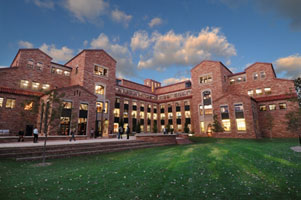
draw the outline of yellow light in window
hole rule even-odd
[[[256,94],[261,95],[262,93],[262,89],[256,89]]]
[[[231,130],[231,126],[230,119],[224,119],[223,121],[222,119],[222,123],[224,130],[225,131],[230,131]]]
[[[204,133],[205,131],[205,129],[204,122],[200,122],[201,132]]]
[[[24,108],[24,110],[32,110],[33,104],[33,102],[29,102],[31,103],[26,104]]]
[[[240,131],[246,131],[246,126],[245,119],[236,119],[237,126],[237,130]]]
[[[48,90],[50,86],[49,84],[43,84],[42,89],[44,90]]]
[[[40,83],[34,82],[32,82],[32,88],[33,90],[37,90],[39,87]]]

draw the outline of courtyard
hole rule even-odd
[[[191,138],[196,143],[189,145],[178,145],[105,154],[48,160],[52,165],[37,168],[38,161],[32,162],[18,162],[10,160],[1,160],[0,185],[0,199],[6,199],[252,199],[301,199],[301,187],[300,183],[301,173],[301,153],[292,151],[290,147],[298,145],[297,139],[250,140],[240,139]]]

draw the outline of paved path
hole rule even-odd
[[[291,147],[292,150],[296,152],[301,152],[301,146],[294,146],[296,147]]]
[[[106,139],[100,138],[95,139],[79,140],[74,141],[70,142],[69,140],[57,140],[47,141],[47,146],[50,145],[62,145],[77,144],[82,143],[80,144],[87,143],[96,143],[109,142],[116,141],[125,142],[131,140],[136,140],[136,137],[131,135],[129,140],[126,139],[126,137],[123,137],[123,139],[111,138]],[[0,148],[15,147],[27,147],[38,146],[42,146],[44,145],[44,141],[40,141],[37,143],[33,143],[32,141],[30,142],[23,142],[5,143],[0,143]]]

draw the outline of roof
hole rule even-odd
[[[59,66],[71,69],[73,68],[71,67],[57,63],[53,62],[50,63],[52,64],[59,65]]]
[[[195,68],[201,64],[205,62],[212,62],[221,64],[222,66],[232,74],[232,71],[225,66],[221,61],[206,60],[204,60],[202,61],[191,69],[190,71],[191,71]]]
[[[250,68],[257,64],[262,64],[271,65],[273,72],[275,76],[276,77],[277,77],[273,66],[272,63],[264,62],[256,62],[252,64],[246,68],[245,68],[244,72],[245,71]]]
[[[43,95],[45,93],[40,92],[30,91],[18,89],[4,87],[0,87],[0,92],[4,93],[15,94],[19,95],[32,96],[39,96],[39,97]]]
[[[245,74],[247,72],[244,71],[242,72],[241,72],[233,74],[228,75],[228,77],[230,77],[238,75]]]
[[[168,87],[175,85],[184,83],[189,82],[191,82],[191,80],[186,80],[184,81],[179,82],[175,83],[174,83],[167,85],[155,88],[158,89]]]
[[[17,53],[12,62],[10,66],[12,65],[12,63],[14,63],[15,60],[18,54],[22,51],[27,51],[38,50],[39,51],[52,60],[52,57],[51,57],[40,49],[38,48],[28,48],[26,49],[22,48],[20,49],[19,49]]]
[[[279,100],[292,99],[297,98],[297,94],[281,94],[283,95],[278,95],[263,97],[256,98],[254,99],[258,102],[262,102],[273,101]]]
[[[99,51],[103,52],[108,56],[116,63],[117,63],[117,61],[105,51],[102,49],[84,49],[75,56],[65,63],[65,66],[67,64],[77,57],[84,52],[89,51]]]

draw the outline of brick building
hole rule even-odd
[[[92,128],[100,135],[107,138],[112,133],[117,132],[120,122],[123,122],[124,127],[128,126],[135,131],[139,125],[142,132],[152,132],[155,126],[160,133],[167,124],[176,132],[183,132],[185,124],[197,135],[204,136],[253,138],[264,137],[293,137],[294,135],[286,130],[285,113],[294,110],[299,106],[296,102],[290,101],[291,97],[295,97],[293,81],[277,78],[271,63],[255,63],[247,68],[243,72],[234,74],[220,62],[212,61],[203,61],[191,69],[191,81],[185,81],[170,85],[164,86],[159,82],[147,78],[142,85],[128,80],[116,78],[116,61],[103,50],[83,50],[64,65],[53,62],[51,57],[38,49],[20,49],[9,68],[0,68],[0,131],[9,130],[10,135],[15,135],[20,129],[24,129],[27,135],[31,135],[34,125],[42,132],[45,118],[45,101],[47,97],[46,91],[55,91],[59,94],[63,94],[63,108],[56,124],[49,127],[50,135],[69,135],[71,127],[76,127],[78,135],[84,135],[88,136]],[[214,114],[224,128],[224,132],[212,133],[213,118]],[[274,126],[273,130],[266,130],[265,125],[273,117]],[[38,111],[34,113],[34,102],[40,102],[36,105]]]

